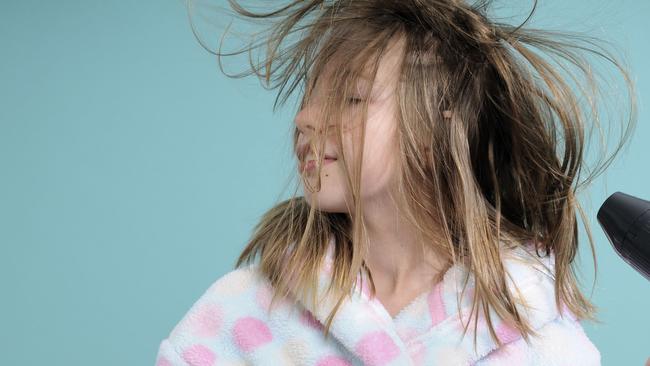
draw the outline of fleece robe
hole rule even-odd
[[[392,317],[376,297],[370,296],[369,283],[365,275],[359,274],[356,286],[339,309],[332,323],[328,337],[323,336],[322,328],[327,316],[334,305],[334,295],[324,293],[331,278],[334,242],[330,241],[319,275],[319,303],[315,308],[298,300],[292,301],[284,300],[269,312],[269,305],[273,290],[268,280],[261,275],[256,264],[240,267],[217,279],[199,298],[160,344],[155,366],[266,365],[303,365],[326,366],[363,365],[385,366],[410,365],[519,365],[600,365],[600,353],[586,335],[579,321],[564,304],[556,307],[553,275],[554,259],[552,254],[537,264],[529,259],[532,249],[527,245],[516,249],[504,257],[503,263],[508,275],[507,284],[515,296],[523,298],[527,306],[516,305],[539,335],[526,342],[515,328],[503,321],[490,309],[491,318],[499,340],[503,343],[501,347],[491,338],[484,316],[480,316],[476,333],[473,319],[463,336],[463,329],[470,315],[473,279],[461,264],[453,265],[446,271],[442,280],[420,295]],[[465,291],[461,292],[467,278]]]

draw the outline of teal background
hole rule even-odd
[[[153,365],[158,345],[206,288],[229,270],[261,215],[287,193],[288,176],[295,167],[290,148],[293,103],[273,114],[274,93],[263,89],[255,78],[231,79],[220,73],[215,57],[201,48],[191,32],[183,1],[2,1],[0,2],[0,279],[0,363],[6,365]],[[647,68],[650,3],[644,0],[540,2],[536,24],[581,31],[613,41],[625,53],[638,87],[639,121],[634,139],[605,176],[601,176],[583,198],[595,236],[599,273],[592,299],[600,309],[601,324],[583,324],[588,335],[600,350],[604,365],[641,365],[650,355],[650,284],[617,256],[595,220],[596,210],[608,195],[618,190],[650,200],[648,101],[650,72]],[[583,288],[589,293],[594,273],[584,232],[582,255]],[[246,58],[238,57],[225,66],[230,73],[244,70]],[[522,16],[528,7],[518,3],[515,8],[502,5],[502,10]]]

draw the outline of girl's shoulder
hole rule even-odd
[[[315,364],[323,357],[346,354],[339,344],[321,336],[322,326],[301,303],[292,299],[279,298],[277,302],[271,304],[274,291],[271,283],[261,271],[257,263],[230,271],[210,285],[165,339],[160,344],[157,357],[157,366],[228,365],[258,365]]]
[[[523,300],[548,299],[554,298],[555,268],[555,261],[553,252],[546,256],[538,256],[530,245],[526,244],[514,248],[502,250],[502,263],[506,276],[505,281],[510,292],[515,296]],[[475,279],[465,265],[459,263],[451,266],[443,276],[443,296],[447,314],[453,314],[458,311],[457,298],[459,298],[462,310],[467,310],[471,309]]]
[[[530,343],[520,338],[494,350],[479,360],[475,365],[480,366],[515,365],[575,365],[596,366],[601,365],[601,356],[599,351],[586,334],[578,320],[569,316],[567,317],[558,317],[547,323],[541,328],[537,330],[538,336],[530,338]]]
[[[238,358],[238,350],[232,336],[239,332],[243,334],[255,333],[260,341],[269,332],[268,323],[269,314],[262,309],[268,308],[272,293],[270,282],[262,276],[256,263],[234,269],[215,280],[192,305],[166,338],[160,343],[157,358],[157,365],[178,365],[211,364],[219,354],[220,358],[231,356],[234,360]]]
[[[238,299],[248,298],[258,292],[260,288],[266,288],[269,284],[262,276],[257,265],[253,264],[233,269],[215,280],[193,304],[192,309],[198,308],[203,304],[211,304],[216,307],[217,305],[223,308],[229,304],[236,303]]]
[[[476,363],[481,366],[511,364],[528,365],[566,365],[570,364],[591,365],[600,365],[600,353],[588,337],[576,316],[563,303],[557,308],[555,293],[555,258],[552,252],[545,256],[538,256],[532,245],[525,245],[508,252],[503,261],[507,276],[508,287],[518,299],[523,299],[528,306],[521,308],[531,322],[537,335],[530,338],[529,342],[507,327],[502,327],[497,333],[506,340],[505,344],[492,350]]]
[[[171,332],[172,337],[181,330],[195,325],[202,326],[210,319],[220,319],[209,322],[210,326],[203,329],[203,333],[212,333],[216,336],[221,329],[221,323],[228,320],[228,316],[233,314],[236,309],[238,314],[254,308],[252,300],[262,301],[265,294],[270,291],[270,284],[261,274],[257,265],[253,264],[233,269],[215,280],[200,296],[193,304],[186,315]]]

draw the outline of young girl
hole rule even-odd
[[[230,0],[237,13],[256,18],[280,17],[267,41],[268,53],[263,63],[252,68],[256,74],[279,82],[280,94],[289,83],[288,95],[298,86],[303,87],[293,141],[304,194],[279,203],[265,214],[232,271],[219,279],[205,292],[160,345],[157,366],[170,365],[599,365],[600,353],[581,329],[580,319],[595,320],[595,307],[581,294],[573,269],[578,243],[576,211],[580,209],[576,196],[583,159],[586,120],[596,120],[596,105],[582,106],[568,79],[594,103],[595,81],[584,58],[575,50],[589,50],[611,62],[622,73],[631,94],[632,85],[624,68],[609,54],[581,46],[578,38],[506,25],[488,20],[486,1],[471,5],[459,0],[415,0],[295,1],[270,13],[254,14]],[[286,50],[279,46],[298,30],[299,35]],[[546,59],[532,49],[546,50],[558,59]],[[577,70],[553,64],[552,60],[565,60]],[[630,135],[627,128],[619,148]],[[581,72],[587,83],[576,78]]]

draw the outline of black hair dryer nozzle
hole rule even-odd
[[[612,245],[618,254],[630,265],[650,281],[650,202],[621,192],[616,192],[606,200],[598,211],[597,218]]]

